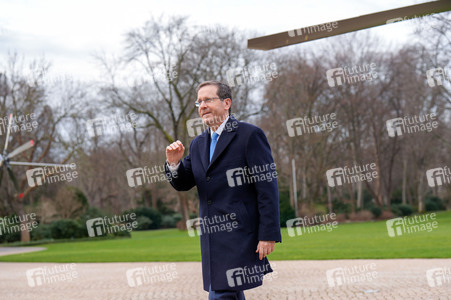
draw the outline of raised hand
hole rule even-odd
[[[166,149],[166,153],[167,161],[171,164],[176,164],[180,161],[183,156],[185,149],[182,143],[178,140],[177,141],[169,145]]]

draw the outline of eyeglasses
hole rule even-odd
[[[212,98],[211,98],[203,100],[198,100],[195,102],[195,106],[198,107],[200,107],[202,103],[209,104],[214,100],[217,99],[224,100],[218,97],[214,97]]]

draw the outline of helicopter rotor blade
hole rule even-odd
[[[24,144],[17,148],[13,151],[7,155],[7,158],[12,158],[17,155],[33,147],[34,145],[34,141],[32,140]]]
[[[4,153],[5,155],[7,150],[9,138],[12,124],[12,114],[10,114],[9,117],[8,127],[7,132],[5,144],[4,151]]]
[[[38,166],[45,167],[71,167],[71,165],[69,164],[62,164],[44,163],[25,162],[17,162],[11,161],[10,160],[9,165],[26,166],[35,166],[40,167]]]
[[[0,166],[0,187],[1,185],[1,184],[3,176],[3,168],[4,167]]]

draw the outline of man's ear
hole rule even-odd
[[[226,98],[225,100],[224,98],[224,103],[225,101],[226,105],[228,105],[227,109],[229,109],[231,106],[231,99],[230,98]]]

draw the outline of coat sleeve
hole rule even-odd
[[[256,128],[251,134],[246,145],[246,160],[249,168],[254,168],[259,170],[259,180],[254,183],[256,189],[259,215],[258,239],[261,241],[272,241],[281,242],[279,206],[279,199],[277,179],[277,174],[275,168],[275,164],[271,152],[270,146],[264,133],[260,128]]]
[[[196,185],[195,179],[192,171],[191,164],[191,158],[189,153],[180,164],[177,170],[171,171],[165,162],[166,177],[175,190],[180,191],[188,191]],[[189,149],[191,149],[192,142]]]

